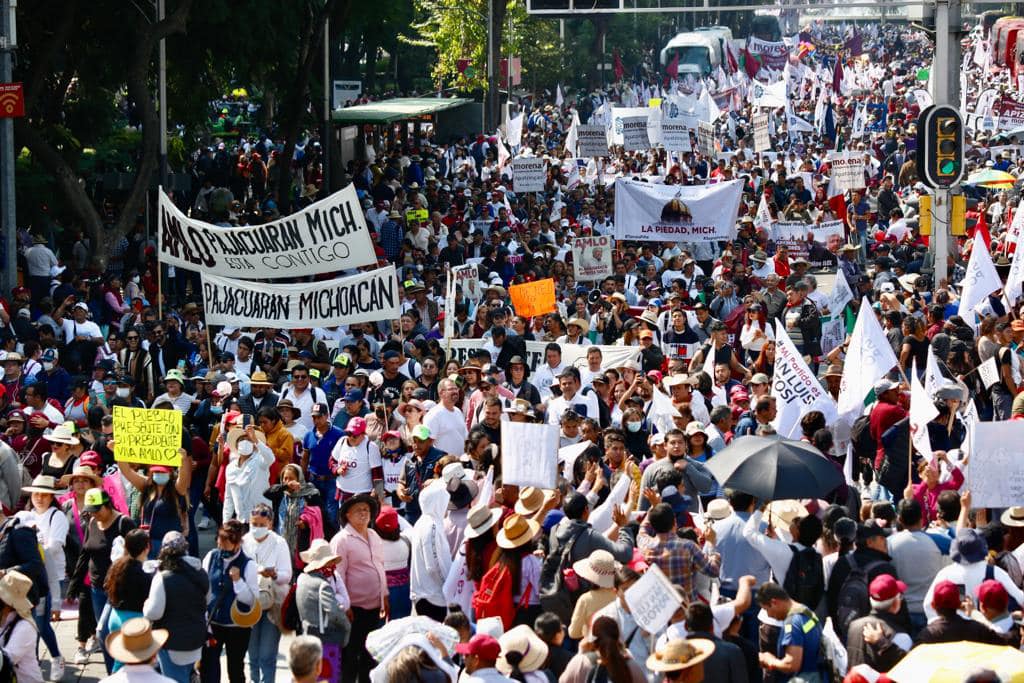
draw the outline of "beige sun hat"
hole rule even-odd
[[[613,588],[615,576],[615,560],[608,550],[598,549],[593,552],[587,557],[573,563],[572,568],[578,575],[595,585],[604,588]]]
[[[714,651],[715,647],[712,641],[704,639],[674,639],[668,641],[664,646],[649,656],[646,663],[648,669],[659,672],[676,671],[690,668],[706,660]]]
[[[300,557],[306,564],[303,571],[308,573],[319,569],[332,562],[336,562],[340,560],[340,556],[334,553],[330,547],[329,542],[322,538],[312,540],[308,549],[300,553]]]
[[[117,632],[110,634],[106,641],[106,648],[112,658],[124,664],[144,664],[150,661],[163,647],[169,636],[169,632],[165,629],[153,629],[150,621],[142,617],[127,620]]]
[[[548,645],[537,636],[531,627],[526,625],[519,625],[505,633],[498,639],[501,646],[501,654],[496,663],[496,668],[503,674],[507,675],[511,673],[513,667],[507,661],[507,655],[513,652],[520,653],[522,658],[518,665],[518,670],[524,674],[539,670],[544,664],[548,657]]]
[[[25,575],[15,570],[8,570],[0,579],[0,598],[5,604],[10,606],[24,619],[35,627],[35,623],[32,614],[32,605],[28,595],[33,586],[32,580]]]

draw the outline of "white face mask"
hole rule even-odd
[[[130,395],[130,388],[124,387],[118,387],[116,390],[116,396],[120,398],[128,398]]]
[[[244,456],[248,456],[252,454],[254,450],[254,444],[250,441],[246,440],[238,442],[236,449],[239,455]]]
[[[253,526],[250,531],[254,539],[258,541],[266,538],[269,533],[269,528]]]
[[[135,284],[139,284],[140,280],[140,278],[139,276],[135,276],[131,278],[131,282]]]
[[[43,367],[44,371],[48,372],[52,370],[54,366],[55,365],[51,362],[43,362]]]

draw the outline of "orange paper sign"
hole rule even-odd
[[[525,317],[530,317],[547,314],[556,310],[554,280],[549,278],[533,282],[509,286],[509,292],[516,314]]]

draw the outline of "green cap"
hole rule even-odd
[[[425,425],[420,424],[416,426],[413,430],[413,438],[423,441],[430,439],[432,437],[430,428]]]

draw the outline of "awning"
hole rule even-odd
[[[332,112],[332,121],[339,124],[351,125],[356,124],[385,124],[416,119],[459,107],[472,102],[469,98],[396,98],[340,109]]]

